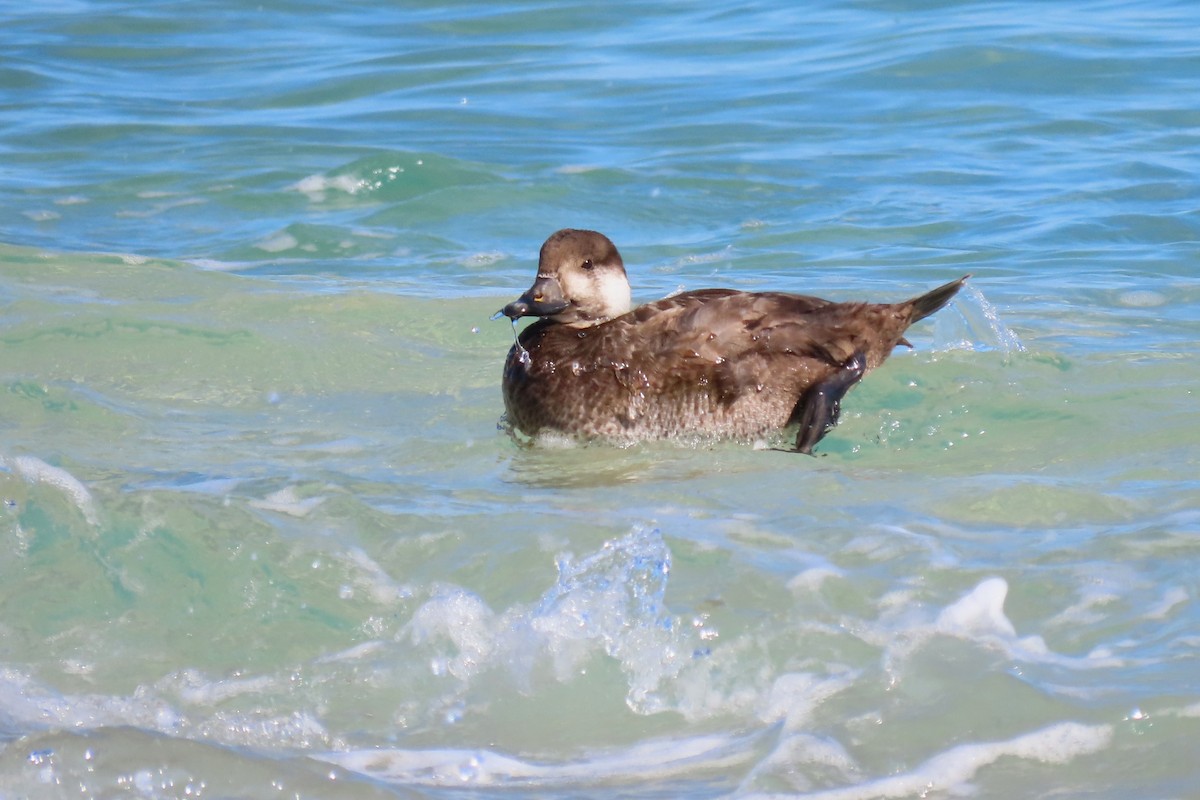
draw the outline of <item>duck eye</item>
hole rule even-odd
[[[582,268],[589,271],[593,269],[593,263],[591,259],[585,259],[582,264]]]

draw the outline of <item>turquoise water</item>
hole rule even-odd
[[[1200,9],[1191,3],[871,2],[660,4],[55,1],[0,10],[0,798],[349,797],[1192,797],[1200,793],[1200,439],[1195,395],[1200,385]],[[621,247],[639,300],[701,286],[795,290],[836,298],[904,299],[969,271],[969,288],[848,397],[840,424],[811,459],[739,444],[656,443],[624,449],[517,444],[500,429],[499,371],[513,331],[488,317],[529,285],[541,240],[560,226],[599,228]]]

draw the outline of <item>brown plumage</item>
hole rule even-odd
[[[806,453],[836,424],[842,395],[868,372],[879,366],[899,343],[911,347],[902,335],[912,323],[935,312],[949,301],[969,275],[912,300],[893,304],[839,303],[783,292],[748,293],[723,288],[691,291],[629,309],[629,286],[621,257],[608,237],[594,231],[562,230],[552,235],[541,248],[537,277],[531,289],[501,311],[515,321],[522,316],[542,317],[523,331],[507,357],[502,380],[507,420],[529,436],[552,432],[619,443],[680,436],[751,439],[797,423],[796,450]]]

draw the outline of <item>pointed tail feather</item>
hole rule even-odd
[[[910,324],[931,315],[948,303],[959,290],[965,281],[972,276],[968,274],[909,301],[913,310]]]

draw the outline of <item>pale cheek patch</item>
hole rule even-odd
[[[564,296],[573,301],[577,301],[581,298],[587,297],[590,293],[590,288],[587,281],[581,280],[579,276],[563,269],[556,277],[562,290]]]
[[[631,304],[631,291],[627,280],[623,280],[616,276],[605,275],[598,279],[598,288],[602,304],[608,317],[616,317],[629,311]]]
[[[565,296],[574,301],[580,313],[590,319],[609,319],[625,313],[631,308],[631,294],[628,282],[619,275],[608,273],[591,275],[575,273],[562,273],[559,278]]]

